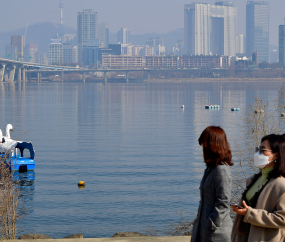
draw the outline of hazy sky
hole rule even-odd
[[[99,22],[106,21],[109,25],[110,32],[117,32],[120,28],[125,27],[131,30],[131,34],[139,34],[155,32],[160,33],[165,33],[179,28],[183,28],[184,22],[184,12],[183,10],[184,4],[192,3],[194,1],[179,0],[63,0],[64,6],[64,25],[76,28],[77,13],[83,9],[92,9],[98,13],[99,18]],[[59,23],[60,19],[59,0],[1,0],[1,11],[0,18],[1,24],[0,31],[14,30],[21,27],[25,27],[27,23],[32,24],[38,22],[47,22],[47,21]],[[285,11],[285,0],[270,0],[270,44],[278,45],[278,25],[284,24]],[[247,0],[232,0],[237,8],[237,21],[238,25],[237,27],[238,33],[245,33],[245,12]],[[215,0],[205,0],[203,1],[212,4],[216,2]]]

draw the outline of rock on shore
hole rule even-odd
[[[150,237],[147,235],[136,232],[119,232],[121,233],[117,233],[112,236],[112,238],[117,237]]]
[[[46,235],[40,234],[26,234],[19,236],[18,240],[19,239],[22,240],[20,239],[24,240],[27,239],[25,240],[32,239],[52,239],[51,237]]]
[[[63,238],[65,239],[69,239],[76,238],[83,239],[83,234],[81,233],[77,234],[71,235],[69,236]]]

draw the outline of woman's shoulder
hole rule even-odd
[[[231,170],[230,166],[226,165],[219,165],[214,168],[215,173],[219,174],[223,175],[221,174],[226,174],[230,175],[231,174]]]
[[[270,182],[266,185],[267,189],[271,192],[271,197],[280,197],[284,195],[285,193],[285,178],[283,177],[279,177],[275,178],[271,178]]]
[[[231,169],[231,167],[227,165],[219,165],[214,168],[218,171],[224,171],[225,170],[226,171],[230,171]]]
[[[270,179],[272,180],[269,182],[273,184],[271,185],[277,186],[285,192],[285,178],[282,176],[279,177]]]

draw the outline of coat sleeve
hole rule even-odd
[[[246,222],[256,226],[270,228],[285,228],[285,193],[283,193],[283,194],[277,202],[276,207],[275,205],[276,211],[272,213],[270,213],[266,210],[260,209],[256,209],[249,207],[244,219],[244,222]]]
[[[229,210],[230,205],[228,203],[231,199],[231,187],[232,181],[231,174],[229,169],[219,169],[216,176],[215,183],[215,201],[214,208],[212,214],[210,214],[209,218],[212,224],[212,229],[215,230],[222,225],[222,223],[225,218],[229,213],[230,209]]]

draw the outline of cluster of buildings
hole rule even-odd
[[[47,57],[46,53],[40,52],[38,52],[38,45],[36,44],[24,44],[24,37],[21,35],[12,35],[11,38],[11,43],[8,45],[6,45],[5,52],[5,58],[14,60],[21,61],[36,63],[41,63],[46,64],[47,62]]]
[[[77,65],[96,68],[215,68],[221,68],[231,65],[233,59],[246,60],[253,59],[256,64],[263,62],[270,62],[269,51],[269,3],[264,1],[247,1],[246,10],[246,35],[241,34],[237,35],[237,9],[232,2],[220,1],[214,4],[200,3],[184,4],[184,39],[176,42],[171,50],[166,51],[162,37],[149,38],[143,46],[131,45],[130,32],[127,28],[122,28],[117,32],[117,44],[109,44],[109,28],[106,22],[98,23],[98,13],[90,9],[83,10],[77,14],[77,35],[64,34],[60,33],[49,45],[48,64],[55,65]],[[23,36],[18,36],[11,37],[11,44],[6,46],[6,58],[15,59],[30,62],[47,63],[47,57],[45,53],[38,53],[38,45],[24,45]],[[279,62],[284,66],[285,58],[285,24],[279,26]],[[76,44],[72,40],[77,37]]]
[[[195,3],[184,5],[184,46],[186,54],[201,55],[214,55],[237,56],[245,56],[249,58],[256,52],[258,56],[258,62],[269,62],[269,3],[264,1],[248,1],[246,7],[246,36],[241,35],[237,35],[237,10],[232,2],[217,2],[213,5],[204,3]]]

